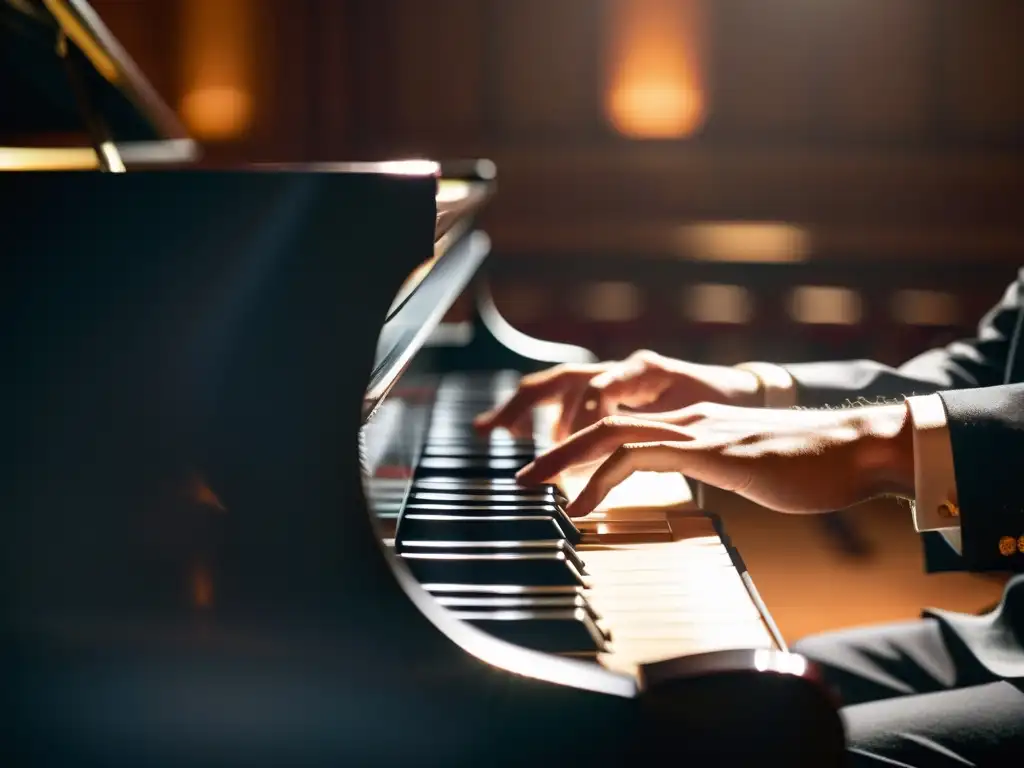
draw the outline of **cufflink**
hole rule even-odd
[[[1024,544],[1024,537],[1021,537],[1021,541],[1018,543],[1018,539],[1012,536],[1004,536],[999,539],[999,551],[1002,556],[1008,557],[1017,553],[1019,544]]]

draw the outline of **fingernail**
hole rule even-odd
[[[515,477],[517,481],[521,481],[523,478],[528,476],[531,472],[535,464],[531,463],[522,468],[516,473]]]

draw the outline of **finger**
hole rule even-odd
[[[613,366],[590,380],[582,398],[582,403],[575,413],[571,429],[575,433],[601,418],[616,413],[621,406],[635,410],[645,408],[665,397],[668,384],[663,366],[659,362],[660,358],[653,353],[643,351],[635,353],[624,361]],[[668,410],[664,405],[655,410]]]
[[[574,387],[563,401],[562,409],[555,427],[555,439],[560,442],[566,439],[577,430],[573,428],[577,421],[577,412],[582,406],[586,389],[585,387]]]
[[[643,366],[638,352],[623,361],[608,364],[604,370],[589,379],[583,387],[575,390],[563,409],[557,430],[558,439],[563,440],[612,413],[613,409],[602,397],[602,390],[613,382],[631,376]]]
[[[593,387],[589,385],[581,388],[573,399],[572,408],[560,422],[560,440],[564,440],[576,433],[613,414],[614,410],[607,405],[599,395],[595,394]]]
[[[589,383],[592,396],[600,397],[610,403],[629,405],[640,405],[649,402],[660,394],[663,388],[663,381],[657,382],[659,386],[654,386],[653,375],[662,371],[655,367],[648,353],[636,353],[593,378]],[[658,375],[659,380],[664,378]]]
[[[766,409],[732,406],[709,402],[700,402],[685,407],[662,411],[638,412],[636,417],[648,421],[661,421],[668,422],[680,427],[695,425],[699,424],[702,430],[709,432],[731,432],[748,430],[757,425],[768,421],[775,422],[781,420],[770,415],[765,416]]]
[[[620,417],[609,417],[575,434],[566,441],[542,454],[518,472],[516,478],[520,483],[527,484],[544,482],[572,467],[596,461],[611,453],[624,444],[636,442],[669,441],[685,441],[690,439],[688,435],[673,425]]]
[[[637,403],[632,405],[620,404],[620,412],[627,413],[643,414],[644,418],[648,418],[650,414],[661,414],[670,411],[678,410],[678,407],[673,409],[674,401],[669,392],[666,391],[655,397],[655,399],[645,403]]]
[[[474,426],[481,431],[489,431],[501,427],[510,428],[522,424],[531,414],[534,407],[557,401],[573,384],[580,385],[601,369],[595,365],[587,366],[558,366],[539,373],[524,376],[512,397],[502,405],[477,416],[474,420]]]
[[[594,511],[615,487],[626,480],[635,472],[643,471],[664,472],[680,472],[680,457],[685,455],[685,443],[675,442],[645,442],[643,443],[628,443],[621,446],[595,470],[587,484],[574,501],[566,507],[566,514],[571,517],[582,517]]]

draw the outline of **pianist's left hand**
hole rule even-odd
[[[566,511],[576,518],[592,512],[612,489],[636,471],[679,472],[691,478],[736,493],[769,508],[788,513],[819,513],[838,510],[882,494],[914,495],[913,444],[910,419],[905,404],[861,407],[835,410],[784,410],[703,404],[673,412],[639,417],[611,416],[576,433],[523,468],[517,476],[524,485],[550,480],[571,467],[601,461],[584,489]]]

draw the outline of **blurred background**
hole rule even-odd
[[[895,364],[927,347],[967,333],[1024,262],[1024,47],[1024,3],[1013,0],[109,0],[90,2],[205,149],[204,165],[225,166],[251,161],[298,162],[425,156],[435,158],[488,157],[498,166],[499,192],[484,220],[496,248],[490,268],[499,306],[514,324],[532,335],[583,344],[602,357],[620,357],[639,347],[708,362],[868,357]],[[852,528],[770,514],[729,498],[714,499],[787,638],[838,625],[914,617],[924,605],[979,611],[999,595],[1000,580],[958,574],[925,576],[907,507],[880,501],[835,520]]]

